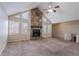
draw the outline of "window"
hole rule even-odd
[[[15,34],[27,34],[29,26],[28,23],[29,25],[29,12],[26,12],[24,13],[12,16],[10,16],[9,20],[10,18],[9,23],[9,34],[12,34],[10,35]]]
[[[42,33],[45,34],[51,34],[52,32],[52,23],[51,25],[47,19],[43,17],[43,24]],[[44,36],[45,36],[45,35],[44,34]]]
[[[9,30],[10,28],[10,34],[18,34],[19,33],[18,29],[19,31],[19,22],[11,21],[10,20],[10,25]]]
[[[21,34],[27,34],[28,30],[28,23],[22,23],[22,29]]]

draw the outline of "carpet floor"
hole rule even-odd
[[[49,39],[37,40],[32,40],[26,41],[16,42],[8,43],[6,47],[2,53],[1,56],[79,56],[79,44],[78,43],[63,41],[65,40],[60,40],[53,38],[47,38]]]

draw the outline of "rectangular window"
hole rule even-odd
[[[19,34],[19,22],[13,21],[8,21],[10,22],[9,25],[9,34]]]

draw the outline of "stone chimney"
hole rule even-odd
[[[33,8],[35,9],[31,9],[31,26],[38,26],[42,27],[42,12],[38,9],[40,8]]]

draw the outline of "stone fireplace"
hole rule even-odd
[[[38,39],[42,38],[42,12],[38,9],[40,8],[33,8],[35,9],[31,9],[31,39],[37,39],[40,38]]]

